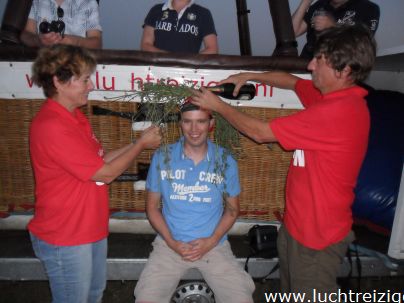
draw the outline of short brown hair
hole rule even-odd
[[[337,71],[341,71],[347,66],[351,67],[351,72],[350,76],[353,82],[357,83],[366,79],[372,69],[375,60],[376,52],[376,44],[370,31],[365,26],[359,25],[340,25],[323,31],[319,36],[314,47],[314,56],[316,57],[324,55],[328,63]]]
[[[96,67],[96,61],[93,55],[85,49],[71,45],[55,45],[50,47],[46,47],[39,50],[38,55],[32,66],[32,78],[34,83],[43,89],[43,91],[46,97],[53,97],[57,92],[53,82],[53,77],[55,76],[63,83],[67,82],[74,76],[80,76],[86,72],[93,72]]]
[[[182,113],[190,111],[195,111],[199,110],[207,112],[209,115],[209,119],[212,119],[213,117],[212,112],[208,110],[200,108],[199,106],[194,104],[188,100],[187,99],[180,107],[180,111],[181,117],[182,119]]]

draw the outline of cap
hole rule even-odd
[[[184,104],[183,102],[181,106],[180,104],[180,111],[181,113],[189,111],[202,110],[208,112],[208,113],[210,116],[210,118],[212,118],[212,114],[211,111],[203,109],[202,109],[197,105],[196,105],[191,102],[192,98],[190,97],[186,99],[185,98]]]
[[[200,110],[200,107],[192,103],[191,102],[192,99],[190,98],[188,98],[184,100],[184,101],[180,106],[180,111],[181,113],[189,111]]]

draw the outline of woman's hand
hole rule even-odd
[[[159,127],[155,125],[154,125],[144,130],[141,136],[137,141],[138,142],[142,144],[144,148],[149,149],[153,149],[158,147],[161,143],[162,137],[161,132]]]

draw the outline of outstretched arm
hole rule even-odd
[[[194,91],[191,102],[203,108],[217,112],[227,120],[238,130],[258,143],[273,142],[277,141],[267,121],[260,120],[246,114],[238,110],[234,107],[224,102],[218,97],[203,87],[198,91]],[[231,76],[228,78],[218,83],[234,83],[235,85],[234,95],[236,96],[241,86],[245,84],[248,80],[253,81],[260,82],[280,88],[294,90],[296,83],[299,78],[293,75],[283,72],[268,72],[264,73],[242,73]]]
[[[247,81],[251,81],[258,82],[275,87],[279,88],[284,89],[294,90],[296,82],[299,78],[291,74],[285,72],[279,71],[269,71],[271,72],[256,73],[248,72],[236,74],[232,75],[218,83],[219,85],[225,83],[231,83],[235,84],[235,88],[233,94],[235,96],[238,94],[239,90]]]
[[[110,183],[117,177],[123,173],[130,165],[137,156],[145,149],[150,148],[154,148],[158,147],[161,141],[161,135],[158,127],[152,126],[144,131],[139,139],[134,143],[122,148],[117,151],[109,153],[105,155],[105,164],[92,176],[92,180],[105,183]]]
[[[201,88],[201,91],[195,91],[191,102],[201,107],[215,111],[221,115],[232,125],[238,130],[258,143],[271,142],[277,141],[271,130],[268,122],[257,119],[238,110],[234,107],[224,102],[217,96],[205,88]]]

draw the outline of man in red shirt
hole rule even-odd
[[[310,299],[315,288],[318,293],[332,292],[337,290],[336,277],[343,258],[354,236],[351,230],[352,220],[351,206],[354,198],[353,192],[359,172],[367,147],[370,122],[368,109],[364,98],[367,92],[356,84],[365,79],[371,70],[375,56],[375,43],[369,31],[363,27],[351,26],[341,26],[326,30],[319,38],[315,46],[315,55],[307,67],[312,72],[312,80],[304,80],[285,72],[239,73],[220,82],[236,84],[234,95],[249,80],[263,83],[284,89],[294,90],[306,109],[292,115],[275,119],[268,123],[249,116],[235,109],[204,88],[194,93],[193,102],[204,108],[216,111],[228,120],[238,130],[259,143],[270,142],[278,142],[287,150],[295,150],[288,174],[286,190],[286,204],[283,224],[279,232],[278,241],[282,290],[286,292],[305,292]]]

